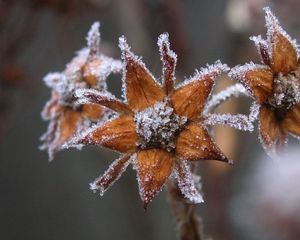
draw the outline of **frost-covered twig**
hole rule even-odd
[[[204,112],[206,114],[210,112],[224,102],[233,97],[238,97],[244,95],[244,96],[248,96],[246,88],[242,85],[242,84],[238,83],[234,85],[233,85],[218,93],[212,96],[208,103],[206,105]]]

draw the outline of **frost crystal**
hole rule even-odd
[[[90,184],[90,189],[94,191],[98,190],[100,191],[100,195],[103,196],[104,192],[118,180],[131,162],[132,158],[130,155],[126,155],[121,157],[113,162],[105,173]]]
[[[170,107],[168,102],[165,98],[165,100],[156,104],[152,107],[147,108],[142,111],[136,113],[134,118],[136,127],[136,130],[139,137],[138,146],[142,149],[157,147],[161,147],[169,152],[175,150],[175,141],[176,135],[181,128],[183,127],[188,118],[179,116],[174,113],[174,109]]]
[[[271,51],[268,45],[268,42],[261,37],[261,35],[257,35],[259,36],[254,36],[250,37],[250,41],[251,39],[254,43],[257,49],[260,54],[261,61],[269,66],[270,62]]]
[[[235,115],[227,114],[207,114],[204,123],[207,125],[217,125],[215,124],[227,125],[231,127],[235,128],[239,130],[248,131],[253,131],[254,129],[254,127],[252,123],[246,115],[239,114]]]
[[[143,62],[141,57],[136,56],[131,50],[129,46],[125,37],[123,36],[122,35],[119,39],[119,47],[122,53],[121,57],[123,61],[122,70],[123,70],[122,77],[123,75],[122,80],[123,85],[122,87],[123,97],[126,101],[127,99],[127,97],[125,93],[127,93],[126,86],[126,79],[125,79],[127,75],[126,70],[127,65],[134,64],[132,65],[137,65],[139,66],[146,71],[146,74],[150,76],[153,79],[155,79],[153,75],[148,69]]]
[[[97,55],[99,54],[100,40],[100,34],[99,30],[100,26],[100,22],[94,22],[91,27],[87,35],[87,38],[86,38],[89,50],[89,54],[92,55]]]
[[[204,202],[202,195],[199,192],[197,188],[197,184],[198,185],[200,189],[201,186],[198,181],[196,186],[195,182],[189,166],[187,162],[188,161],[184,161],[180,160],[181,161],[178,161],[176,166],[175,169],[175,176],[177,179],[179,188],[184,196],[193,203],[199,203]]]
[[[250,108],[250,112],[249,117],[250,122],[254,122],[258,117],[260,108],[260,105],[255,102],[253,102]]]
[[[289,109],[294,105],[300,101],[299,77],[297,72],[295,72],[290,74],[284,75],[280,73],[275,77],[274,82],[274,86],[273,93],[271,97],[269,97],[268,101],[271,106],[275,108]]]
[[[235,80],[237,81],[241,81],[247,89],[248,93],[252,94],[252,91],[250,87],[247,83],[247,79],[245,77],[246,73],[253,70],[265,69],[269,68],[268,67],[262,64],[256,64],[252,62],[248,63],[245,63],[247,64],[241,66],[239,65],[232,68],[228,75],[229,75],[230,78]]]
[[[170,47],[169,37],[168,33],[164,33],[159,36],[157,45],[158,44],[161,57],[161,60],[163,64],[163,69],[162,73],[163,85],[165,86],[167,94],[171,91],[173,90],[175,78],[175,72],[177,61],[177,57],[176,53],[171,50]]]
[[[266,20],[267,34],[268,42],[271,43],[274,41],[273,37],[276,32],[278,32],[288,39],[290,41],[297,53],[297,57],[299,57],[298,46],[296,40],[292,40],[290,36],[284,31],[280,25],[279,21],[274,15],[268,6],[264,8],[266,14],[265,19]],[[272,56],[272,52],[270,50],[270,56]]]
[[[212,77],[214,78],[225,72],[229,71],[229,67],[225,64],[222,64],[219,60],[214,63],[215,64],[209,65],[208,64],[206,68],[201,68],[200,70],[196,70],[195,74],[193,76],[186,80],[182,83],[178,85],[178,89],[179,88],[186,85],[198,80],[207,78],[208,77]]]

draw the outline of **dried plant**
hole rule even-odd
[[[71,147],[81,148],[87,145],[98,145],[119,152],[121,156],[111,164],[108,170],[90,185],[92,190],[99,190],[101,196],[118,179],[131,163],[137,172],[139,191],[145,209],[166,183],[170,194],[170,200],[179,227],[181,239],[204,239],[200,220],[196,213],[194,204],[203,202],[196,162],[200,160],[215,160],[232,163],[219,148],[211,137],[211,126],[219,124],[250,132],[254,129],[253,122],[259,118],[260,138],[265,149],[270,153],[279,153],[283,143],[287,142],[287,133],[300,137],[300,119],[299,60],[297,44],[283,30],[269,8],[265,8],[267,27],[267,40],[263,40],[260,36],[251,38],[258,48],[262,61],[261,65],[251,63],[229,69],[227,65],[218,62],[196,71],[192,77],[175,86],[175,70],[178,56],[170,49],[169,37],[167,33],[161,34],[158,39],[158,45],[163,68],[160,83],[150,72],[140,58],[133,53],[128,45],[125,37],[119,38],[119,46],[121,50],[121,60],[115,60],[100,53],[100,45],[99,23],[94,23],[87,37],[88,47],[80,50],[63,72],[48,74],[43,80],[52,90],[52,96],[42,112],[43,119],[50,121],[47,133],[42,138],[43,144],[41,148],[48,150],[50,159],[59,150]],[[239,114],[218,114],[214,112],[215,108],[230,98],[250,95],[255,100],[250,109],[249,115]],[[107,90],[106,81],[110,73],[122,73],[124,100],[119,99]],[[215,81],[221,74],[225,74],[230,70],[229,76],[240,82],[215,95],[211,95]]]
[[[45,106],[42,114],[43,120],[50,120],[48,131],[41,138],[43,145],[39,148],[48,150],[50,160],[53,160],[53,154],[57,151],[69,140],[73,137],[73,135],[82,131],[88,127],[106,118],[110,114],[104,107],[92,104],[84,104],[80,105],[74,102],[73,94],[76,89],[85,87],[86,88],[98,89],[100,91],[105,92],[107,88],[105,80],[110,73],[120,71],[121,67],[120,62],[101,54],[99,50],[100,44],[99,22],[95,22],[92,26],[88,34],[87,39],[88,47],[83,49],[78,52],[76,57],[68,64],[63,72],[51,73],[45,76],[44,80],[47,86],[52,89],[52,96]]]
[[[289,35],[282,29],[277,18],[272,13],[269,8],[265,8],[266,15],[267,37],[266,41],[260,36],[250,38],[254,41],[261,57],[262,64],[257,64],[251,63],[233,68],[229,74],[232,78],[241,82],[246,88],[259,106],[259,130],[262,143],[267,152],[271,154],[278,153],[287,142],[287,135],[288,133],[299,138],[300,134],[300,107],[299,103],[300,99],[300,91],[299,86],[300,82],[299,67],[298,61],[299,57],[298,47],[296,41],[291,39]]]

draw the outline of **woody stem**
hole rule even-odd
[[[176,221],[178,234],[178,239],[183,240],[205,240],[204,236],[202,219],[197,213],[196,205],[188,202],[181,193],[176,182],[174,181],[169,181],[167,186],[169,195],[168,196],[169,201],[172,213]]]

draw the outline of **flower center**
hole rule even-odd
[[[300,97],[299,78],[296,73],[293,72],[284,76],[282,73],[279,73],[277,77],[274,80],[273,96],[269,97],[268,102],[273,108],[278,109],[288,110],[289,109],[293,106],[300,101]]]
[[[187,117],[182,117],[174,113],[174,109],[170,106],[167,100],[158,103],[135,114],[134,120],[135,120],[136,131],[139,137],[137,146],[142,149],[157,148],[162,148],[170,152],[175,150],[176,142],[175,144],[176,136],[179,131],[184,125],[187,121]]]

